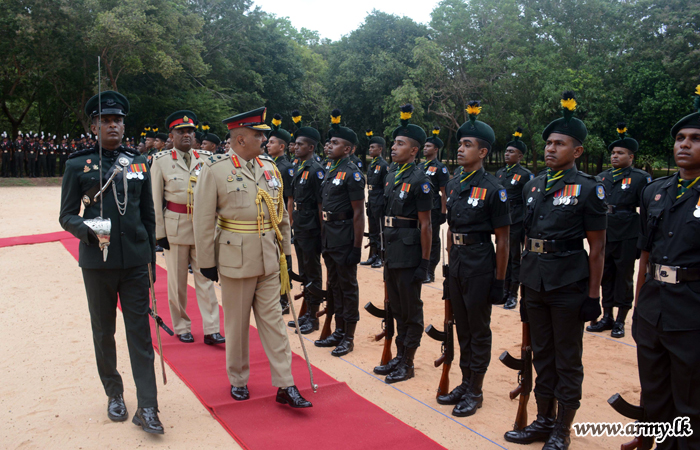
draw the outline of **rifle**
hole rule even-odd
[[[366,311],[375,317],[382,319],[382,331],[374,337],[375,342],[385,339],[380,365],[386,365],[392,358],[392,352],[391,348],[394,334],[395,332],[394,321],[387,292],[386,281],[384,284],[384,309],[377,308],[370,301],[363,307]],[[380,254],[383,263],[385,263],[384,254],[385,250],[383,236],[383,228],[380,221]]]
[[[162,324],[162,320],[157,314],[157,305],[154,287],[153,274],[153,266],[149,261],[148,266],[148,271],[150,290],[152,298],[152,303],[153,307],[149,314],[155,319],[158,326],[156,326],[156,332],[159,352],[161,364],[163,381],[164,385],[168,384],[167,383],[166,373],[164,365],[164,360],[161,340],[160,333],[160,327],[162,326],[169,332],[168,334],[172,336],[174,334],[169,329]],[[160,322],[157,320],[160,319]]]
[[[632,419],[638,422],[646,422],[646,414],[640,397],[640,406],[629,404],[618,392],[608,399],[608,402],[613,409],[625,417]],[[631,441],[621,445],[621,450],[632,450],[636,449],[643,450],[650,450],[654,443],[653,437],[637,436]]]
[[[308,305],[307,307],[307,302],[305,296],[308,289],[309,283],[307,284],[304,278],[290,270],[289,273],[290,280],[298,282],[302,284],[302,291],[298,294],[293,297],[294,300],[297,300],[302,297],[303,301],[299,313],[299,317],[303,316],[307,311]],[[290,297],[287,301],[291,301]]]
[[[444,332],[440,331],[431,324],[425,330],[426,334],[433,339],[442,342],[441,347],[441,356],[433,362],[435,367],[443,366],[442,372],[436,396],[444,395],[449,392],[449,373],[454,357],[454,334],[453,332],[454,322],[449,290],[446,283],[443,286],[443,298],[445,301]],[[443,246],[443,262],[442,269],[444,280],[449,280],[449,266],[446,262],[445,255],[445,250]],[[442,232],[442,242],[446,242],[444,234]]]
[[[323,340],[332,334],[331,325],[334,312],[334,302],[331,288],[327,280],[326,286],[326,290],[319,290],[312,286],[309,286],[309,290],[312,295],[316,296],[326,301],[326,307],[316,313],[316,318],[321,318],[324,314],[326,317],[320,335],[319,340]]]
[[[530,334],[530,327],[528,322],[522,322],[522,329],[521,359],[513,358],[507,351],[500,355],[499,360],[509,368],[518,371],[518,386],[508,394],[511,400],[520,396],[518,408],[514,425],[514,430],[520,430],[528,425],[527,406],[532,388],[533,383],[532,372],[532,350]]]

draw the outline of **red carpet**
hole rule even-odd
[[[315,395],[309,387],[308,373],[303,358],[293,354],[293,373],[295,381],[305,398],[313,402],[314,408],[298,410],[274,402],[276,388],[272,387],[269,366],[256,330],[252,326],[250,333],[251,374],[249,384],[251,399],[238,403],[230,397],[228,380],[225,368],[225,351],[223,346],[215,347],[204,345],[200,314],[197,306],[195,289],[188,287],[188,313],[192,321],[196,344],[183,344],[161,331],[165,360],[174,372],[186,383],[202,403],[242,447],[249,449],[303,449],[326,448],[335,450],[348,449],[404,449],[439,449],[444,448],[425,435],[397,419],[355,393],[344,383],[338,382],[317,368],[314,368],[315,381],[320,387]],[[67,233],[51,233],[45,235],[27,236],[19,238],[0,239],[0,247],[13,245],[39,243],[61,240],[66,249],[77,259],[78,255],[78,240]],[[167,271],[157,267],[156,295],[159,315],[170,325],[167,294]],[[154,346],[157,345],[153,321],[151,321]],[[167,411],[167,405],[161,405],[161,411]],[[221,316],[223,331],[223,310]]]
[[[73,238],[71,234],[66,231],[59,232],[49,233],[43,234],[19,236],[7,238],[0,238],[0,248],[5,247],[21,245],[36,244],[58,241],[59,240]]]

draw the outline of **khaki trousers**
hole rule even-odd
[[[170,243],[170,250],[164,250],[168,275],[168,287],[169,307],[175,334],[179,335],[191,332],[191,321],[186,311],[187,297],[188,264],[191,264],[194,275],[195,286],[197,299],[202,318],[204,335],[207,335],[220,332],[219,307],[213,282],[200,273],[196,258],[195,246],[174,244]]]
[[[227,372],[231,386],[242,387],[247,384],[250,372],[249,347],[250,312],[252,307],[261,341],[270,364],[272,386],[286,388],[294,384],[291,368],[291,351],[280,305],[280,276],[278,272],[267,276],[237,279],[220,275],[226,335],[226,356]]]

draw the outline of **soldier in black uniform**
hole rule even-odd
[[[637,352],[643,404],[649,421],[671,423],[677,418],[688,416],[693,433],[690,437],[668,437],[661,443],[657,443],[657,449],[700,449],[700,390],[698,386],[698,368],[700,364],[700,241],[700,136],[700,85],[697,85],[694,108],[697,112],[684,117],[670,130],[674,141],[674,158],[679,170],[675,175],[654,180],[643,191],[640,211],[641,219],[641,231],[638,245],[641,250],[635,312],[633,316],[632,334],[637,343]]]
[[[503,297],[500,303],[507,309],[513,309],[517,304],[519,285],[520,262],[524,237],[522,222],[524,210],[523,205],[523,186],[535,176],[531,172],[519,163],[527,152],[527,147],[521,139],[522,135],[522,128],[518,127],[513,135],[513,140],[507,143],[504,158],[506,167],[500,169],[495,173],[499,183],[506,188],[510,208],[511,220],[509,244],[509,258],[505,281]]]
[[[447,186],[447,219],[448,223],[447,246],[449,253],[449,277],[445,282],[450,295],[460,347],[460,366],[463,382],[446,395],[438,396],[437,400],[439,404],[456,405],[451,414],[460,417],[472,416],[483,403],[483,382],[490,360],[492,337],[490,326],[492,304],[501,300],[508,258],[508,246],[510,217],[506,191],[498,182],[496,178],[484,170],[483,162],[495,141],[495,134],[491,127],[477,119],[482,107],[478,101],[470,101],[467,108],[469,119],[458,129],[457,138],[460,145],[456,160],[464,169],[462,175],[451,180]],[[496,251],[491,241],[491,234],[495,234]]]
[[[43,132],[39,140],[37,148],[37,176],[42,177],[48,176],[47,163],[47,159],[48,147],[46,141],[45,143]]]
[[[296,168],[292,168],[291,163],[287,162],[294,175],[291,182],[292,196],[290,203],[292,229],[294,233],[294,242],[297,258],[299,275],[308,283],[312,283],[315,288],[322,289],[322,271],[320,257],[322,248],[321,241],[322,203],[322,184],[325,174],[323,169],[313,156],[317,143],[321,140],[321,136],[316,129],[310,127],[300,127],[295,133],[295,155],[299,162]],[[307,303],[307,313],[299,318],[300,330],[302,334],[308,334],[319,329],[319,324],[316,314],[323,299],[317,297],[307,291],[304,298]],[[301,126],[301,115],[296,123]]]
[[[426,160],[418,165],[419,169],[425,173],[431,183],[431,188],[433,199],[433,204],[431,213],[432,233],[432,242],[430,264],[428,274],[424,282],[429,283],[435,281],[435,270],[440,260],[441,247],[440,234],[440,227],[446,220],[446,194],[445,189],[447,184],[450,179],[448,169],[439,159],[439,153],[444,145],[443,141],[439,137],[440,127],[434,127],[432,131],[432,136],[426,140],[423,151]]]
[[[349,160],[353,144],[357,139],[355,132],[349,128],[340,126],[341,115],[340,110],[334,109],[331,113],[330,145],[327,154],[332,163],[325,175],[322,185],[322,216],[323,220],[322,249],[327,270],[328,282],[333,293],[336,329],[327,339],[315,341],[315,345],[321,347],[337,347],[330,353],[334,356],[342,356],[354,350],[354,337],[356,325],[359,320],[359,290],[357,282],[357,265],[361,259],[361,250],[364,228],[364,196],[365,180],[358,167]]]
[[[20,131],[17,139],[14,143],[13,147],[14,147],[13,159],[14,165],[14,173],[16,177],[24,177],[25,173],[25,155],[28,145]]]
[[[145,146],[144,154],[147,158],[149,166],[151,165],[153,156],[156,152],[154,150],[154,146],[156,134],[158,129],[156,125],[149,125],[144,128]]]
[[[431,246],[431,214],[432,202],[431,185],[427,177],[415,163],[415,159],[426,139],[426,133],[421,127],[409,123],[414,107],[408,104],[401,107],[400,125],[393,132],[392,160],[397,164],[396,170],[386,175],[384,192],[385,202],[383,234],[386,249],[384,274],[387,296],[396,325],[396,357],[386,364],[374,368],[375,373],[386,376],[386,383],[401,382],[414,377],[414,357],[423,335],[423,303],[421,299],[421,288],[429,270]]]
[[[633,281],[634,267],[638,252],[636,247],[640,228],[637,208],[640,204],[642,191],[651,180],[651,175],[633,167],[635,154],[638,149],[638,141],[626,136],[626,124],[622,122],[616,127],[621,139],[610,144],[608,148],[611,152],[611,162],[612,168],[599,174],[607,195],[608,211],[608,226],[606,234],[605,261],[602,283],[602,295],[603,317],[596,323],[592,323],[585,329],[590,332],[600,332],[612,329],[611,336],[615,338],[622,338],[625,334],[624,326],[627,315],[632,306],[634,295]],[[613,318],[613,307],[618,307],[617,318]]]
[[[70,150],[67,139],[69,135],[65,135],[63,138],[59,148],[59,158],[58,175],[63,176],[65,169],[65,165],[68,159],[69,154]]]
[[[155,218],[150,177],[145,158],[125,150],[121,143],[124,131],[123,117],[128,113],[129,103],[123,95],[112,91],[101,92],[102,105],[98,104],[98,96],[92,97],[85,106],[85,114],[92,118],[91,131],[97,132],[101,114],[102,170],[100,174],[100,146],[74,153],[68,161],[62,187],[60,221],[62,227],[80,239],[79,265],[82,269],[90,313],[95,351],[99,375],[108,398],[108,417],[114,421],[124,421],[129,417],[123,398],[123,383],[117,367],[116,348],[114,340],[117,302],[119,300],[124,318],[129,355],[137,391],[138,409],[132,421],[148,433],[163,434],[163,427],[158,418],[157,393],[154,366],[154,353],[149,322],[149,283],[148,264],[155,266]],[[100,214],[100,201],[103,205],[105,219],[111,219],[111,239],[106,254],[99,248],[97,235],[85,220],[97,218]],[[122,170],[95,203],[94,198],[100,187],[99,176],[106,180],[117,166]],[[81,203],[86,208],[80,217]]]
[[[598,179],[577,170],[575,160],[584,152],[583,143],[587,135],[586,125],[572,115],[577,105],[573,92],[567,91],[562,96],[563,117],[552,122],[544,130],[546,174],[540,175],[526,184],[523,193],[526,208],[523,223],[526,237],[521,266],[520,280],[523,286],[523,297],[530,325],[534,365],[537,375],[534,391],[537,405],[537,419],[522,430],[509,431],[505,435],[506,441],[524,444],[540,441],[546,442],[544,450],[568,449],[570,444],[570,429],[582,396],[583,367],[582,362],[582,340],[584,323],[600,315],[599,293],[604,261],[605,231],[607,223],[607,210],[604,187]],[[590,255],[584,249],[584,237],[588,240]]]
[[[369,232],[369,240],[370,250],[368,259],[359,263],[362,265],[371,265],[372,268],[378,268],[382,267],[382,259],[380,253],[381,242],[380,241],[381,223],[383,222],[385,201],[384,198],[384,183],[388,167],[388,163],[382,158],[382,153],[386,145],[385,139],[379,136],[374,136],[372,130],[367,129],[365,134],[369,139],[369,155],[373,158],[368,168],[367,174],[368,196],[368,200],[366,204],[366,210]]]
[[[0,151],[2,154],[2,177],[9,177],[11,174],[11,168],[12,146],[11,141],[9,140],[6,132],[3,132],[2,137],[2,143],[0,143]]]
[[[47,152],[47,168],[49,177],[56,177],[56,163],[58,148],[55,143],[56,136],[54,134],[53,137],[49,140]]]
[[[36,173],[37,165],[37,158],[38,146],[34,139],[31,139],[27,146],[26,158],[27,170],[27,176],[32,178],[37,176],[37,171]]]

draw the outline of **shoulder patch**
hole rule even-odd
[[[448,172],[447,167],[444,166],[442,169],[442,172],[445,174],[449,173]]]
[[[430,192],[430,184],[426,182],[426,183],[423,184],[421,188],[424,193],[427,194]]]
[[[355,172],[354,175],[355,182],[356,181],[360,181],[361,179],[361,174],[359,172]]]
[[[605,191],[603,186],[602,185],[598,185],[596,188],[596,194],[599,199],[602,200],[605,198]]]
[[[323,179],[324,178],[324,174],[322,170],[318,170],[316,174],[319,179]]]
[[[499,198],[501,201],[502,202],[506,202],[507,200],[507,193],[505,189],[501,189],[500,191],[499,189]]]
[[[363,166],[361,161],[358,161],[357,164],[358,167],[361,168],[363,167],[361,166]]]
[[[529,179],[531,180],[535,178],[534,174],[530,173]]]
[[[651,183],[652,181],[652,177],[650,176],[646,176],[647,183]]]
[[[290,176],[293,176],[294,174],[294,170],[295,169],[292,168],[288,169],[288,172]]]

